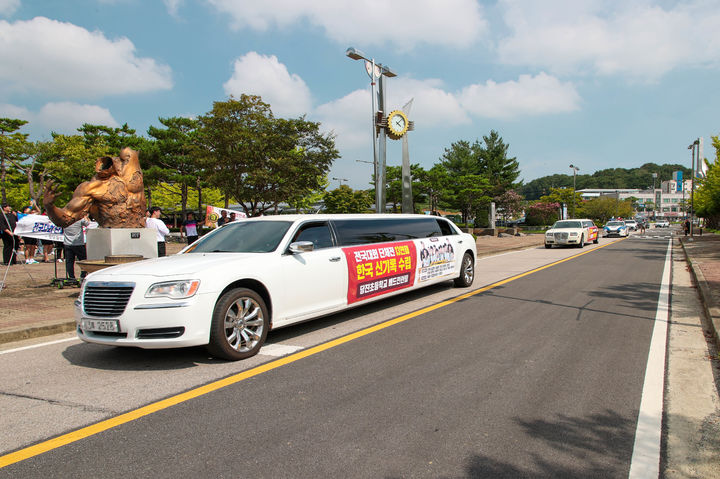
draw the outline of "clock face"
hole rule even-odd
[[[388,117],[388,127],[389,133],[394,139],[398,139],[404,135],[408,128],[408,121],[404,113],[398,110],[397,110],[390,113]]]

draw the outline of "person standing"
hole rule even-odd
[[[15,250],[17,246],[18,239],[13,232],[17,222],[17,218],[10,205],[6,204],[2,204],[2,212],[0,215],[0,229],[3,242],[3,265],[15,264],[17,263]]]
[[[84,228],[88,226],[89,222],[86,215],[86,217],[68,226],[63,229],[63,247],[65,255],[65,261],[66,275],[68,279],[75,279],[74,263],[76,259],[81,261],[87,258],[85,242]],[[86,272],[81,271],[81,278],[85,278]]]
[[[198,226],[197,222],[194,218],[194,214],[192,212],[188,212],[186,217],[186,221],[184,221],[181,227],[181,236],[184,234],[187,238],[188,245],[194,243],[198,238]]]
[[[684,234],[687,237],[690,231],[690,223],[689,219],[686,219],[683,224]]]
[[[220,218],[218,218],[217,222],[217,226],[219,227],[230,222],[230,220],[227,215],[227,211],[223,209],[222,211],[221,209],[221,214]]]
[[[162,257],[166,256],[166,246],[165,237],[169,234],[169,230],[165,223],[160,219],[161,211],[161,207],[151,207],[149,211],[151,216],[146,219],[146,227],[156,231],[157,241],[158,257]]]
[[[34,258],[37,249],[37,245],[38,241],[36,238],[26,237],[22,237],[24,248],[25,264],[34,264],[38,263]],[[18,220],[30,214],[34,214],[31,207],[27,206],[28,207],[24,207],[22,213],[18,213]]]

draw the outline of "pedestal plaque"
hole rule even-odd
[[[128,254],[139,254],[146,258],[157,258],[157,234],[155,230],[146,228],[97,228],[87,230],[87,239],[86,243],[87,255],[87,260],[104,260],[105,256]]]

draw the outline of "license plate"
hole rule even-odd
[[[81,329],[87,331],[110,332],[119,332],[119,322],[111,320],[95,320],[83,319],[81,322]]]

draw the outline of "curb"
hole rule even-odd
[[[75,321],[70,321],[66,322],[62,322],[41,326],[26,328],[21,328],[4,331],[0,331],[0,344],[51,335],[75,330],[76,325]]]
[[[720,348],[720,307],[716,305],[712,304],[710,289],[700,268],[695,265],[685,247],[684,241],[679,240],[680,244],[682,248],[688,265],[695,283],[698,289],[705,313],[706,320],[703,321],[708,329],[715,343],[716,347]]]

